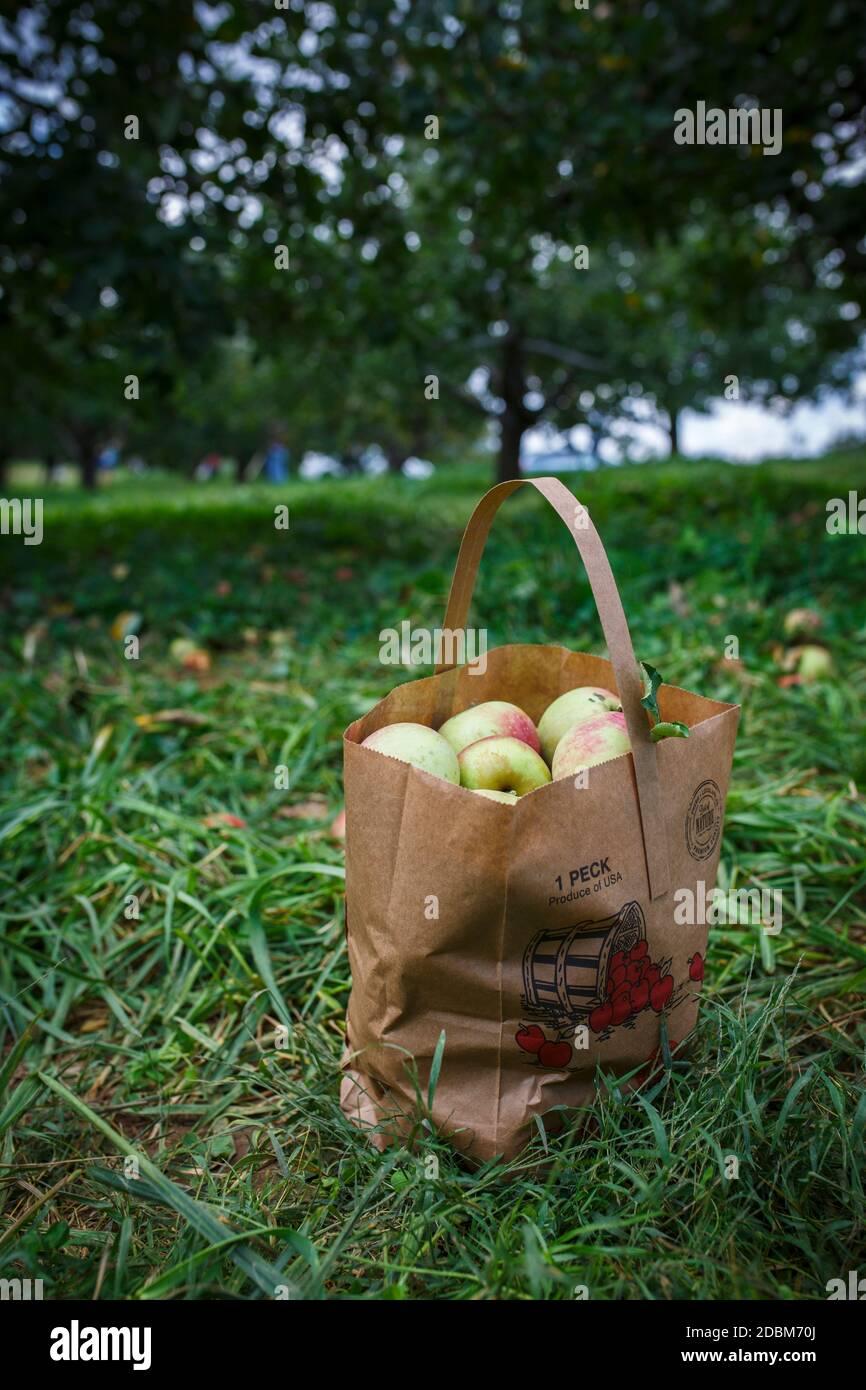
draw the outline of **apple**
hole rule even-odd
[[[629,751],[631,747],[624,716],[621,712],[605,711],[571,727],[562,737],[556,747],[552,762],[552,773],[554,781],[572,776],[585,769],[610,761]]]
[[[651,986],[649,999],[651,1006],[656,1013],[660,1013],[667,1005],[673,993],[674,987],[674,981],[671,974],[664,975]]]
[[[617,994],[611,1002],[612,1006],[611,1022],[615,1025],[622,1023],[631,1016],[633,1010],[630,990],[626,987],[624,991]]]
[[[537,1055],[541,1066],[560,1069],[565,1067],[571,1059],[572,1053],[572,1046],[566,1041],[545,1041],[539,1049]]]
[[[525,743],[536,752],[540,751],[539,735],[533,722],[518,706],[504,701],[488,701],[460,712],[446,721],[439,730],[440,735],[446,739],[457,754],[466,747],[483,739],[494,736],[506,736],[515,738]]]
[[[600,1033],[612,1024],[613,1010],[612,1002],[608,1000],[595,1008],[590,1014],[588,1022],[590,1027],[593,1032]]]
[[[639,1012],[648,1006],[650,998],[650,987],[645,979],[632,986],[631,999],[634,1012]]]
[[[576,688],[565,693],[550,704],[539,722],[538,731],[542,754],[547,762],[551,763],[557,744],[566,732],[576,724],[604,711],[618,711],[622,707],[617,697],[609,689],[589,686]]]
[[[451,745],[434,730],[424,725],[408,722],[400,722],[384,726],[370,734],[360,745],[412,765],[453,784],[459,784],[460,774],[457,757]]]
[[[812,644],[803,646],[797,649],[797,671],[803,683],[809,684],[826,679],[832,675],[833,665],[829,652],[825,648]]]
[[[515,737],[491,736],[480,740],[463,749],[457,758],[461,784],[471,790],[511,791],[520,797],[551,781],[550,772],[539,754],[525,743]]]
[[[817,610],[806,608],[800,608],[789,611],[784,617],[784,630],[789,637],[806,636],[814,633],[822,627],[822,616]]]
[[[484,797],[491,800],[510,805],[515,804],[518,798],[516,793],[509,791],[500,791],[487,788],[472,788],[473,793]]]
[[[522,1025],[516,1034],[515,1039],[521,1049],[529,1053],[536,1054],[546,1041],[543,1030],[536,1024]]]

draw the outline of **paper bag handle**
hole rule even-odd
[[[448,600],[444,629],[453,632],[465,629],[478,567],[493,519],[504,499],[521,486],[532,485],[551,505],[571,531],[585,567],[607,645],[632,747],[640,817],[651,899],[659,898],[670,890],[670,874],[666,838],[666,821],[655,746],[651,741],[646,713],[641,703],[642,684],[623,607],[607,555],[589,514],[564,484],[554,477],[539,477],[502,482],[487,492],[476,506],[463,535]],[[436,669],[438,675],[456,663],[443,661]]]

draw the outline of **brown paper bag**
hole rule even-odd
[[[476,1160],[515,1155],[531,1136],[535,1119],[554,1108],[585,1106],[593,1097],[596,1066],[620,1077],[658,1055],[662,1013],[673,1044],[681,1041],[695,1023],[707,938],[706,895],[714,886],[739,709],[668,685],[658,692],[662,718],[688,724],[691,736],[652,743],[629,631],[608,559],[588,514],[560,481],[529,479],[570,528],[588,575],[611,660],[552,646],[509,645],[488,653],[484,675],[464,665],[398,687],[344,733],[348,945],[352,977],[341,1105],[381,1145],[419,1122],[438,1040],[446,1035],[430,1118],[461,1152]],[[398,720],[438,727],[455,712],[488,699],[517,703],[536,722],[555,697],[582,684],[609,687],[621,699],[633,752],[532,792],[512,806],[499,804],[359,745],[375,729]],[[446,631],[464,630],[479,562],[493,516],[520,481],[495,486],[477,505],[461,544],[444,625]],[[618,967],[646,957],[650,1001],[628,1016],[611,999]],[[644,997],[629,984],[629,1008]]]

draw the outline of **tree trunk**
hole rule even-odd
[[[389,473],[399,475],[402,471],[403,464],[409,456],[404,449],[397,447],[390,447],[385,450]]]
[[[679,453],[679,413],[675,406],[669,409],[669,429],[670,447],[671,455],[675,455]]]
[[[97,485],[97,463],[95,441],[86,437],[80,441],[78,452],[82,486],[88,490],[94,490]]]
[[[53,451],[46,454],[44,462],[46,474],[46,481],[50,484],[57,481],[59,462],[57,455]]]
[[[5,451],[0,450],[0,488],[5,488],[8,478],[8,467],[9,459]]]
[[[510,332],[504,342],[501,376],[500,393],[505,403],[505,410],[501,418],[500,443],[497,467],[497,482],[520,479],[520,452],[522,437],[531,418],[524,404],[525,384],[520,343],[516,333]]]
[[[239,485],[245,481],[247,465],[247,461],[240,449],[236,457],[235,474],[235,480]]]
[[[524,424],[519,414],[508,408],[501,419],[499,451],[497,465],[497,482],[509,481],[520,478],[520,451],[522,438],[524,431]]]

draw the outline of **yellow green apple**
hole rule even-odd
[[[540,751],[539,735],[533,722],[525,712],[514,704],[504,701],[488,701],[462,711],[449,719],[440,727],[439,732],[449,743],[458,755],[464,747],[486,738],[496,736],[513,737],[523,742],[536,752]]]
[[[549,705],[539,723],[540,750],[549,765],[559,741],[572,726],[605,711],[616,711],[622,709],[618,697],[606,688],[589,686],[576,688],[566,692]]]
[[[797,671],[805,684],[826,679],[833,674],[833,664],[830,655],[826,648],[811,643],[798,648]]]
[[[460,784],[460,773],[457,756],[450,744],[433,729],[421,724],[410,722],[398,722],[383,727],[370,734],[360,745],[414,766],[435,776],[454,784]]]
[[[581,771],[614,759],[629,751],[631,746],[627,731],[625,717],[621,712],[605,711],[570,727],[556,746],[552,763],[552,774],[554,780],[575,776]]]
[[[482,739],[461,750],[458,756],[461,784],[471,790],[488,790],[514,793],[521,796],[551,781],[549,770],[540,755],[526,743],[514,737],[504,736],[491,736]]]

